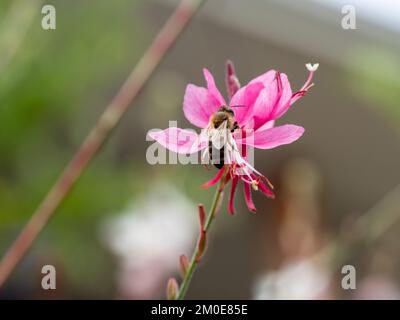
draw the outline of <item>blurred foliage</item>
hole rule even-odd
[[[377,112],[382,113],[394,124],[395,128],[399,128],[400,118],[400,79],[398,75],[400,74],[400,61],[397,53],[381,48],[376,48],[368,47],[354,51],[348,60],[351,61],[349,68],[351,72],[347,80],[348,84],[361,99],[366,100],[366,105],[373,107]]]
[[[121,71],[131,67],[136,61],[140,52],[138,19],[135,15],[136,3],[131,1],[120,1],[113,3],[106,1],[84,1],[68,3],[64,1],[52,1],[57,11],[57,29],[53,31],[45,31],[41,29],[41,7],[26,7],[28,11],[34,9],[36,14],[20,48],[8,65],[4,66],[0,83],[0,142],[1,158],[0,197],[1,225],[7,222],[20,221],[21,215],[28,215],[56,178],[63,166],[67,163],[94,121],[111,96],[103,93],[110,84],[110,79],[117,78],[122,82]],[[105,191],[101,179],[106,179],[112,184],[117,179],[110,179],[110,175],[124,175],[123,168],[119,168],[104,156],[98,169],[94,166],[79,187],[79,192],[74,192],[71,200],[64,204],[63,209],[81,214],[97,210],[112,199],[124,197],[117,188],[107,188],[108,197],[101,196]],[[1,6],[1,15],[5,16],[13,1],[2,1]],[[119,184],[128,183],[124,179],[120,179]],[[94,105],[99,103],[98,109],[94,110]],[[9,31],[3,28],[0,33]],[[89,201],[89,197],[97,201]]]
[[[143,52],[154,30],[146,34],[139,1],[126,0],[112,1],[107,0],[57,1],[45,1],[55,6],[57,15],[57,29],[45,31],[41,27],[41,0],[32,0],[29,6],[20,4],[26,0],[0,1],[0,20],[11,19],[17,13],[18,21],[15,25],[22,28],[17,32],[8,23],[0,24],[0,44],[8,58],[0,62],[0,186],[0,254],[4,252],[31,215],[73,155],[97,119]],[[32,252],[12,277],[11,285],[18,283],[26,289],[26,266],[32,264],[31,258],[49,256],[59,262],[65,272],[64,276],[75,296],[98,297],[108,297],[114,285],[115,278],[112,274],[113,260],[99,241],[99,226],[107,215],[116,214],[134,198],[151,189],[153,180],[165,179],[169,181],[179,173],[180,188],[199,202],[209,202],[212,194],[208,192],[199,192],[199,186],[204,180],[204,170],[192,170],[192,166],[163,166],[162,170],[143,163],[144,155],[137,156],[143,146],[136,148],[135,143],[147,144],[142,138],[133,137],[122,130],[111,138],[87,169],[36,242]],[[171,71],[165,78],[156,77],[154,85],[177,83],[183,88],[182,80]],[[121,143],[129,143],[135,152],[121,158]],[[170,88],[166,93],[175,92],[175,96],[168,99],[172,108],[181,103],[181,96]],[[161,99],[157,111],[160,115],[165,113],[165,99]],[[148,123],[153,117],[153,113],[143,115]]]
[[[15,46],[16,50],[7,51],[9,59],[1,64],[0,97],[0,229],[2,236],[0,246],[2,250],[9,244],[40,202],[80,144],[99,114],[105,107],[115,91],[138,59],[143,50],[140,29],[141,21],[138,15],[138,2],[129,0],[111,1],[59,1],[45,2],[55,6],[57,15],[57,29],[44,31],[41,27],[41,1],[32,1],[30,5],[20,6],[18,27],[26,27],[26,32],[16,32],[6,24],[0,24],[0,39],[13,40],[0,48]],[[79,270],[88,270],[79,275],[99,280],[102,268],[83,268],[77,261],[100,261],[104,253],[96,249],[97,227],[93,218],[118,210],[136,193],[139,170],[134,169],[136,164],[118,165],[112,154],[114,146],[110,145],[102,150],[102,154],[87,171],[71,194],[61,207],[56,218],[52,220],[50,231],[44,231],[59,252],[72,275]],[[10,16],[16,1],[0,1],[0,22]]]

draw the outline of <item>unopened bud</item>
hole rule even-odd
[[[199,204],[198,203],[199,220],[200,225],[200,229],[201,233],[203,231],[205,226],[206,214],[204,206],[205,205]]]
[[[200,237],[198,241],[197,248],[196,262],[199,262],[205,251],[206,247],[207,240],[206,233],[204,231],[200,233]]]
[[[179,288],[178,284],[175,278],[171,278],[168,280],[166,293],[168,301],[169,300],[176,300],[178,294]]]
[[[227,59],[226,64],[226,83],[227,91],[229,95],[229,97],[232,97],[240,88],[240,83],[236,75],[235,69],[232,61]]]
[[[180,266],[181,274],[182,278],[185,278],[187,273],[187,271],[189,267],[189,260],[187,256],[183,254],[183,255],[180,256]]]

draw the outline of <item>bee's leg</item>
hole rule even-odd
[[[208,149],[209,161],[212,162],[213,149],[212,142],[210,139],[208,142]]]
[[[237,121],[235,121],[232,130],[231,128],[231,133],[232,133],[237,129],[239,129],[239,125],[238,125]]]
[[[226,147],[222,147],[219,151],[219,156],[217,160],[216,158],[213,162],[214,166],[219,169],[221,169],[224,165],[225,148]]]
[[[221,169],[224,165],[224,163],[217,163],[219,164],[214,164],[214,165],[217,169]]]

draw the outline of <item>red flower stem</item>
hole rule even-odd
[[[7,251],[0,264],[0,288],[26,253],[49,220],[71,189],[103,143],[118,123],[127,110],[130,104],[139,93],[154,71],[193,16],[198,10],[204,0],[182,0],[160,31],[151,45],[133,70],[111,102],[100,117],[77,152],[27,223],[15,241]]]
[[[220,202],[222,201],[224,188],[226,184],[225,178],[229,171],[227,166],[225,166],[225,170],[221,179],[220,178],[219,186],[217,186],[212,203],[211,207],[206,220],[204,227],[204,232],[206,232],[208,237],[208,232],[210,228],[218,210],[220,206]],[[199,247],[197,244],[193,254],[189,266],[181,284],[177,298],[177,300],[182,300],[185,296],[191,281],[194,273],[197,268],[199,262],[200,262],[197,258],[199,251]],[[199,238],[200,241],[201,234]]]

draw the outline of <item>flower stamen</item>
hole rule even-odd
[[[251,183],[251,185],[253,189],[253,190],[257,191],[258,190],[258,186],[259,182],[255,180],[254,179]]]
[[[307,62],[306,67],[309,72],[309,74],[306,81],[300,90],[292,94],[292,98],[291,103],[293,103],[299,99],[300,97],[304,96],[307,91],[313,86],[314,86],[314,83],[312,83],[313,76],[314,74],[317,70],[319,66],[319,63],[312,64]]]

